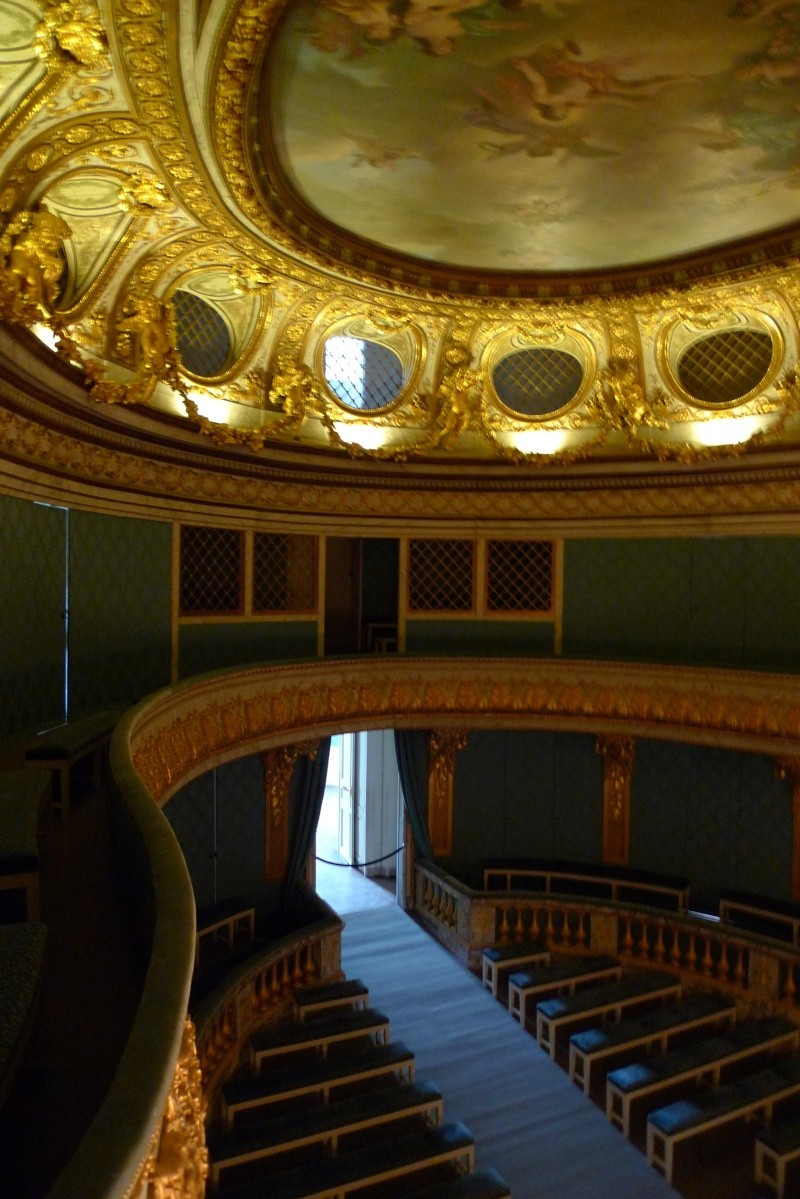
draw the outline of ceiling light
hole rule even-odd
[[[705,446],[723,446],[740,444],[748,440],[757,433],[763,430],[763,419],[759,416],[747,416],[745,417],[730,417],[713,419],[693,423],[691,439]]]
[[[349,444],[356,444],[367,450],[376,449],[385,444],[387,430],[380,426],[347,422],[334,422],[334,426],[341,440]]]

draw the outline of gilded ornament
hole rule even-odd
[[[37,27],[34,38],[34,49],[38,57],[47,60],[57,55],[78,67],[104,72],[110,69],[108,43],[98,9],[93,4],[65,2],[48,9]]]
[[[40,318],[47,318],[52,314],[64,265],[60,252],[64,241],[71,235],[71,229],[64,220],[43,206],[38,212],[23,210],[10,220],[0,238],[0,260],[3,264],[0,279],[0,303],[4,318],[13,322],[30,325]]]

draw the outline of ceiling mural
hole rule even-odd
[[[315,212],[356,236],[422,260],[494,271],[580,271],[664,260],[800,220],[800,2],[792,0],[682,0],[658,6],[644,0],[370,0],[313,0],[293,5],[275,41],[260,104],[263,130],[291,187]]]

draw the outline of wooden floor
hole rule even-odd
[[[638,1151],[610,1126],[605,1117],[491,997],[488,990],[395,905],[348,913],[342,948],[342,966],[348,977],[361,977],[369,985],[372,1005],[390,1014],[392,1037],[405,1040],[416,1053],[419,1074],[432,1078],[444,1093],[446,1119],[462,1119],[477,1138],[477,1166],[494,1165],[507,1179],[514,1199],[665,1199],[676,1194]]]

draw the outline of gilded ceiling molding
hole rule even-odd
[[[257,752],[338,732],[390,727],[416,727],[444,729],[497,728],[543,728],[625,738],[645,737],[692,742],[787,757],[800,750],[800,702],[796,677],[777,674],[583,661],[500,659],[385,658],[379,675],[370,659],[255,668],[178,685],[141,706],[129,725],[128,750],[133,766],[151,795],[161,804],[193,778],[219,764]]]

